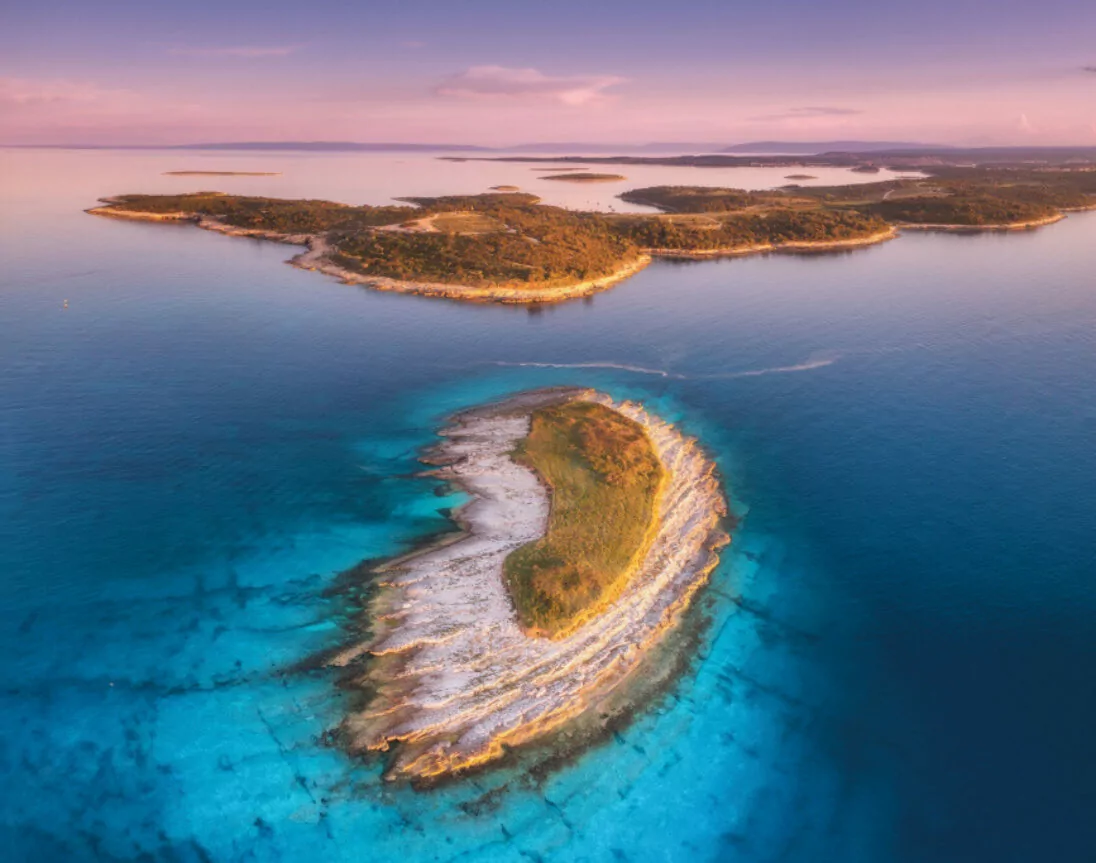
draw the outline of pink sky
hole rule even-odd
[[[226,4],[193,0],[182,17],[154,4],[107,0],[80,20],[53,7],[62,0],[41,0],[6,12],[0,35],[0,143],[146,144],[244,140],[322,140],[456,142],[496,145],[541,141],[609,142],[864,139],[964,144],[1096,144],[1096,4],[1045,0],[1036,7],[1020,0],[923,0],[920,12],[843,0],[822,4],[783,0],[751,7],[699,0],[690,17],[646,0],[598,5],[562,0],[549,13],[520,4],[475,0],[460,7],[442,4],[349,7],[331,0]]]

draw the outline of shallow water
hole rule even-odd
[[[918,234],[854,253],[655,265],[608,293],[546,310],[471,306],[370,292],[283,265],[290,249],[183,228],[95,219],[79,212],[99,195],[156,183],[146,154],[0,153],[0,586],[1,843],[12,860],[403,860],[1090,861],[1096,848],[1096,690],[1093,686],[1096,536],[1095,213],[1035,232],[974,237]],[[446,527],[447,499],[414,473],[416,454],[450,411],[527,387],[574,383],[641,400],[701,438],[717,459],[742,522],[703,602],[709,621],[696,662],[672,693],[618,734],[537,784],[510,767],[426,794],[381,784],[378,764],[352,762],[322,741],[347,704],[328,673],[293,671],[295,663],[342,641],[353,600],[330,589],[340,571]],[[295,194],[333,195],[344,162],[316,169],[328,179]],[[348,198],[379,182],[365,177]]]

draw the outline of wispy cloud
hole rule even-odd
[[[751,117],[750,120],[767,121],[798,120],[817,118],[824,118],[854,116],[864,114],[862,110],[852,108],[836,106],[805,106],[790,108],[782,112]]]
[[[279,46],[230,46],[214,47],[192,46],[173,47],[168,49],[169,54],[180,56],[257,58],[282,57],[292,54],[300,50],[301,45],[283,45]]]
[[[0,105],[19,106],[30,106],[63,103],[81,103],[85,104],[109,101],[134,95],[129,91],[105,89],[91,82],[65,79],[34,79],[7,77],[0,79]]]
[[[488,98],[525,98],[559,102],[566,105],[583,105],[605,98],[605,90],[626,81],[623,77],[603,75],[571,76],[551,76],[532,68],[512,68],[497,66],[475,66],[442,81],[434,90],[438,96],[479,99]]]
[[[1085,72],[1090,73],[1096,74],[1096,65],[1091,65],[1082,67],[1081,71]]]

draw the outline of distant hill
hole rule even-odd
[[[918,143],[853,141],[797,142],[775,141],[758,141],[738,144],[720,149],[714,152],[741,154],[813,155],[832,152],[857,153],[879,151],[922,151],[940,149],[936,146]]]

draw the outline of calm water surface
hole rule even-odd
[[[911,174],[883,170],[876,174],[862,174],[844,168],[810,167],[811,180],[789,180],[788,175],[808,172],[799,168],[700,168],[642,165],[583,165],[546,161],[504,163],[474,159],[458,163],[429,154],[381,153],[294,153],[146,150],[126,152],[92,151],[0,151],[0,159],[12,159],[13,175],[4,182],[40,196],[44,176],[59,186],[106,189],[98,194],[141,193],[179,193],[206,190],[287,198],[314,197],[354,204],[385,205],[399,197],[486,193],[498,185],[509,185],[540,196],[545,203],[579,209],[625,212],[659,212],[654,208],[625,203],[617,197],[623,191],[653,185],[713,185],[755,190],[776,188],[793,182],[808,186],[870,183]],[[564,166],[573,172],[586,171],[624,175],[624,181],[578,183],[544,179]],[[274,172],[276,176],[168,176],[171,171],[245,171]]]
[[[284,265],[289,249],[184,228],[93,219],[80,211],[110,192],[196,187],[158,173],[187,166],[178,154],[0,152],[0,842],[10,860],[400,860],[1075,861],[1096,859],[1096,446],[1096,213],[1016,236],[915,235],[851,254],[656,265],[605,295],[541,311],[468,306],[352,288]],[[330,590],[342,570],[446,527],[447,499],[414,474],[416,454],[451,410],[544,384],[581,384],[644,400],[700,437],[718,460],[742,522],[703,602],[708,622],[699,656],[674,691],[615,737],[538,783],[512,767],[426,794],[381,783],[378,764],[354,762],[322,742],[348,703],[327,673],[294,671],[298,662],[340,642],[355,611],[351,597]],[[371,200],[391,194],[479,191],[498,175],[447,184],[428,172],[467,167],[408,157],[396,184],[387,161],[338,157],[297,159],[281,178],[233,178],[230,190]],[[697,171],[685,181],[751,185]]]

